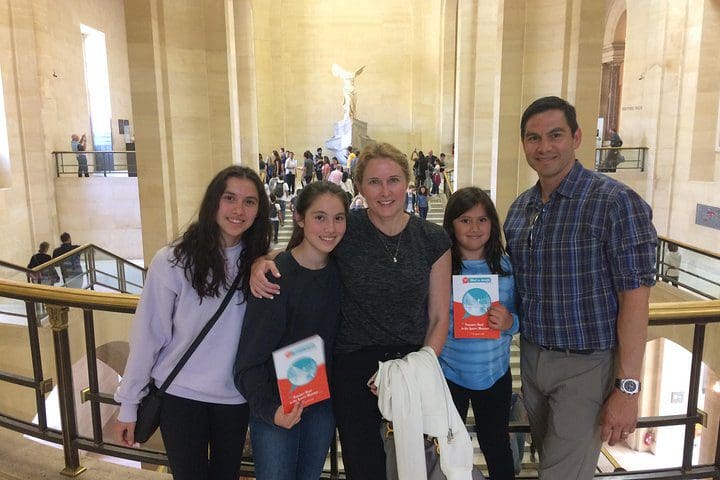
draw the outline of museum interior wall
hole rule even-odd
[[[207,184],[216,171],[233,163],[231,135],[227,20],[225,3],[217,1],[175,2],[158,2],[143,0],[124,1],[128,41],[128,58],[135,125],[135,137],[138,154],[138,181],[145,259],[148,264],[154,252],[177,236],[196,214],[196,208]]]
[[[349,70],[367,66],[356,79],[358,118],[368,122],[369,137],[393,143],[409,153],[415,147],[453,154],[458,187],[474,185],[491,190],[502,217],[517,194],[534,184],[536,176],[526,163],[519,140],[520,113],[535,97],[560,95],[575,103],[584,135],[578,157],[587,167],[593,167],[597,118],[601,107],[602,66],[609,50],[622,48],[621,88],[616,120],[625,147],[648,147],[646,170],[627,170],[609,174],[638,191],[652,206],[658,233],[716,252],[720,251],[720,231],[695,223],[697,204],[720,207],[720,147],[718,143],[720,83],[720,3],[716,0],[605,0],[484,0],[370,0],[366,2],[301,0],[63,0],[0,0],[0,61],[9,143],[9,186],[0,190],[0,217],[5,235],[0,235],[1,259],[24,264],[42,239],[55,245],[60,231],[70,231],[76,243],[92,242],[122,256],[150,261],[155,251],[176,236],[194,216],[206,184],[216,171],[235,162],[257,168],[257,154],[283,146],[298,153],[325,144],[342,114],[342,81],[331,74],[331,64],[338,63]],[[68,150],[70,133],[90,131],[83,68],[81,23],[106,33],[113,119],[128,118],[134,127],[138,158],[138,178],[56,178],[52,150]],[[19,326],[3,326],[0,368],[11,358],[22,358]],[[693,336],[686,327],[652,328],[649,339],[668,338],[690,350]],[[127,337],[127,319],[99,329],[98,343]],[[704,361],[718,371],[720,349],[707,349]],[[15,402],[17,391],[0,391],[0,402]],[[718,345],[720,329],[708,330],[708,345]],[[79,337],[73,339],[73,360],[82,356]],[[656,402],[648,393],[644,410],[656,410]],[[651,347],[654,361],[660,361],[659,347]],[[123,144],[114,128],[114,143]],[[660,366],[647,370],[657,376]]]
[[[545,0],[534,2],[491,2],[490,16],[497,12],[497,24],[487,23],[485,6],[479,7],[473,2],[460,0],[459,4],[458,29],[457,146],[456,162],[458,186],[475,185],[492,190],[500,215],[504,216],[513,199],[536,181],[536,176],[526,163],[519,143],[519,124],[522,110],[536,98],[548,95],[562,96],[575,104],[580,125],[595,125],[598,111],[603,24],[605,5],[601,2],[572,2],[565,0]],[[585,142],[579,147],[578,158],[587,166],[591,166],[594,158],[594,141]]]
[[[11,185],[0,192],[0,218],[4,230],[13,234],[0,236],[0,249],[3,259],[24,265],[42,240],[57,246],[59,234],[65,230],[71,231],[75,243],[98,243],[113,251],[136,258],[142,258],[141,233],[138,220],[128,222],[124,216],[132,212],[137,215],[139,205],[136,199],[127,206],[127,210],[118,215],[118,196],[108,202],[100,201],[110,193],[122,190],[115,187],[107,191],[99,178],[84,179],[87,188],[65,189],[56,177],[55,163],[51,151],[70,151],[70,134],[75,133],[91,133],[84,76],[81,24],[103,31],[106,36],[112,114],[114,118],[132,119],[123,6],[121,2],[107,2],[103,0],[72,0],[68,2],[4,0],[0,2],[0,71],[2,75],[10,157]],[[114,128],[113,145],[124,151],[124,140]],[[98,197],[98,190],[105,192]]]
[[[717,230],[696,224],[696,206],[700,204],[718,206],[720,199],[720,155],[717,148],[718,116],[718,102],[720,98],[720,18],[720,3],[710,0],[690,0],[686,2],[640,0],[627,3],[627,28],[622,95],[619,120],[619,131],[626,146],[644,146],[649,148],[647,172],[624,172],[616,177],[643,195],[653,205],[655,225],[660,233],[716,252],[720,250],[720,234]]]
[[[516,195],[534,182],[535,176],[526,164],[519,141],[518,125],[523,108],[538,95],[561,95],[576,103],[585,138],[577,157],[588,167],[593,162],[603,56],[620,16],[626,24],[622,89],[617,122],[626,146],[648,146],[647,170],[617,172],[614,177],[634,187],[653,207],[659,233],[715,251],[720,250],[718,231],[694,224],[696,204],[716,205],[720,159],[715,141],[718,127],[720,6],[715,0],[607,2],[557,0],[476,2],[469,0],[352,2],[216,0],[178,1],[134,0],[68,0],[64,2],[0,0],[0,71],[3,76],[12,185],[0,193],[0,221],[17,234],[0,238],[4,259],[23,264],[42,239],[56,244],[59,232],[70,230],[76,243],[93,242],[127,257],[149,260],[159,247],[174,238],[193,217],[205,185],[215,171],[234,162],[256,167],[257,154],[282,146],[300,152],[323,144],[342,115],[342,81],[329,71],[333,62],[349,69],[367,66],[356,79],[358,118],[368,122],[368,133],[373,139],[390,141],[409,153],[415,147],[455,154],[457,186],[474,184],[492,191],[502,215]],[[111,184],[109,179],[56,179],[51,151],[69,149],[69,133],[89,130],[88,107],[84,84],[80,23],[106,32],[113,117],[131,119],[138,153],[137,203],[130,203],[132,182]]]
[[[379,141],[387,141],[408,152],[414,148],[439,150],[440,99],[441,37],[443,3],[435,0],[401,1],[370,0],[363,2],[348,0],[321,2],[314,0],[273,0],[252,2],[255,37],[254,41],[259,118],[258,130],[260,150],[264,155],[281,146],[293,150],[300,156],[304,150],[322,146],[333,134],[333,124],[342,118],[342,80],[331,74],[331,65],[335,63],[352,72],[365,65],[365,69],[355,80],[357,91],[357,119],[368,122],[368,135]]]

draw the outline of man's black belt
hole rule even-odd
[[[569,354],[589,355],[597,351],[594,349],[575,349],[558,347],[544,346],[539,346],[541,349],[549,351],[558,352]]]

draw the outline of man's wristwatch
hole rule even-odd
[[[622,392],[629,395],[635,395],[639,393],[641,389],[641,382],[638,380],[630,378],[623,378],[625,379],[615,378],[615,387],[619,389]]]

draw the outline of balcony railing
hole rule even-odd
[[[596,148],[595,165],[595,170],[601,172],[615,172],[618,170],[637,170],[644,171],[648,148],[646,147],[603,147]]]
[[[52,153],[55,160],[57,176],[80,176],[77,156],[81,154],[86,156],[87,165],[87,169],[89,176],[114,176],[137,177],[137,164],[135,151],[86,151],[82,152],[64,151],[53,151]]]
[[[0,410],[0,426],[62,445],[65,455],[64,474],[74,475],[83,471],[77,451],[82,450],[154,464],[167,464],[167,459],[163,452],[121,446],[103,435],[100,405],[115,404],[110,392],[100,391],[97,364],[96,327],[110,321],[103,312],[118,312],[127,315],[127,322],[137,306],[138,296],[114,293],[103,293],[4,280],[0,280],[0,298],[18,300],[24,303],[32,365],[32,375],[20,375],[16,373],[0,371],[0,381],[27,388],[34,392],[37,422],[27,421]],[[720,449],[714,445],[714,463],[693,464],[693,444],[697,425],[703,421],[703,414],[698,408],[698,401],[701,390],[701,367],[705,352],[711,352],[715,345],[708,345],[708,338],[713,338],[712,334],[706,336],[706,329],[720,323],[720,300],[650,305],[651,328],[692,328],[692,356],[687,374],[687,408],[685,413],[640,418],[638,428],[664,428],[678,425],[684,430],[682,458],[674,468],[668,468],[609,474],[598,474],[596,478],[640,479],[691,478],[720,478]],[[80,337],[84,338],[84,349],[87,360],[88,384],[85,388],[78,386],[82,399],[90,403],[91,435],[82,435],[79,431],[74,404],[78,392],[74,391],[70,352],[71,337],[76,343]],[[50,352],[41,350],[38,335],[39,330],[35,305],[40,302],[47,305],[52,333],[57,382],[43,372],[43,356]],[[59,394],[61,429],[48,427],[45,397],[56,382]],[[333,468],[324,472],[322,479],[344,478],[344,474],[337,469],[337,450],[331,452]],[[70,309],[82,311],[82,334],[70,330],[79,328],[79,324],[69,325]],[[254,476],[251,459],[247,458],[243,462],[242,475]],[[527,424],[512,423],[511,431],[529,432]],[[526,475],[518,478],[538,478]],[[112,315],[112,322],[117,321],[116,315]]]
[[[656,267],[658,280],[672,284],[679,288],[687,290],[707,299],[720,299],[720,255],[688,244],[660,236],[656,255],[657,263]],[[679,265],[673,265],[669,262],[671,246],[676,249],[680,257]],[[671,269],[677,270],[678,275],[667,275]]]
[[[17,281],[25,279],[32,283],[39,283],[52,286],[58,286],[93,290],[99,287],[122,293],[141,293],[147,269],[90,242],[49,261],[30,269],[0,259],[0,278]]]
[[[0,278],[20,282],[27,282],[59,287],[67,287],[80,289],[97,290],[140,294],[144,285],[146,269],[93,244],[87,244],[31,269],[0,260]],[[20,302],[0,297],[0,323],[25,323],[25,305]],[[35,304],[37,320],[44,321],[48,316],[42,301]],[[7,321],[15,318],[15,322]]]

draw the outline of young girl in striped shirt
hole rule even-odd
[[[485,192],[475,186],[457,190],[447,202],[443,225],[452,240],[452,271],[454,275],[498,274],[500,303],[490,307],[488,314],[490,328],[501,331],[499,339],[458,339],[453,336],[453,314],[451,301],[450,326],[447,340],[439,360],[456,407],[462,418],[466,422],[469,404],[472,403],[478,440],[486,460],[490,477],[495,480],[514,479],[514,467],[508,428],[512,389],[512,380],[509,365],[511,338],[520,329],[516,312],[516,295],[510,262],[502,242],[499,219],[493,202]]]

